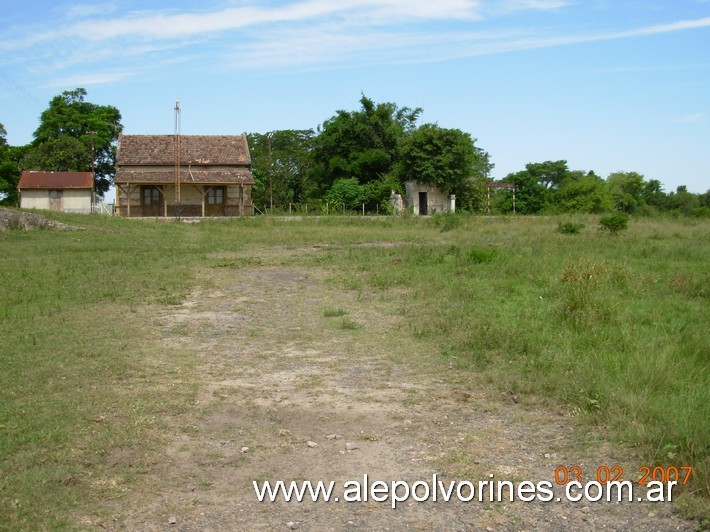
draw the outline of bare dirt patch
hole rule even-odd
[[[599,466],[620,464],[635,472],[639,465],[629,451],[615,451],[602,441],[580,443],[574,420],[558,413],[522,405],[508,397],[493,397],[489,390],[459,385],[431,347],[405,333],[398,307],[402,293],[344,291],[327,287],[327,271],[299,266],[220,267],[205,273],[205,283],[186,302],[154,319],[165,343],[193,350],[200,359],[199,394],[193,412],[174,420],[174,435],[152,471],[151,491],[134,490],[111,508],[112,520],[95,524],[111,529],[174,530],[561,530],[570,528],[624,530],[665,530],[694,529],[693,524],[674,518],[669,504],[632,503],[500,502],[403,502],[395,510],[386,502],[258,502],[252,482],[285,480],[336,481],[336,496],[348,480],[429,481],[435,473],[440,480],[510,480],[552,481],[558,464],[577,465],[592,473]]]

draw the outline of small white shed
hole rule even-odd
[[[405,202],[406,206],[411,207],[415,215],[430,215],[436,213],[455,212],[455,195],[448,196],[445,192],[436,186],[423,183],[413,180],[405,182]]]
[[[21,174],[18,186],[20,194],[20,208],[51,210],[75,213],[91,213],[94,205],[94,178],[92,172],[55,172],[27,171]]]

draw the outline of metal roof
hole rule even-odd
[[[18,185],[18,189],[93,189],[94,185],[94,180],[92,172],[53,172],[31,171],[25,171],[21,175]]]

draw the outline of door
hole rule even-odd
[[[207,199],[205,207],[205,212],[206,216],[224,216],[225,192],[225,187],[211,187],[207,193]]]
[[[162,196],[159,189],[154,186],[143,186],[141,192],[141,200],[143,216],[161,216],[164,214]]]
[[[427,215],[428,213],[427,196],[427,192],[419,192],[419,214],[422,215]]]
[[[63,211],[63,190],[49,190],[49,194],[50,210],[55,211]]]

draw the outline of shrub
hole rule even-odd
[[[348,209],[356,208],[364,202],[365,198],[363,187],[359,184],[357,179],[353,178],[347,179],[338,179],[333,183],[325,198],[326,202],[333,206],[332,211],[344,205]]]
[[[462,222],[461,216],[455,213],[448,211],[443,213],[437,213],[432,216],[432,220],[437,227],[439,227],[441,232],[446,232],[454,229],[460,226]]]
[[[467,253],[467,258],[470,262],[478,264],[490,262],[495,258],[498,253],[498,249],[494,248],[485,249],[481,248],[474,247]]]
[[[562,234],[576,234],[580,233],[585,226],[586,225],[582,223],[572,222],[558,222],[558,232]]]
[[[600,230],[609,232],[610,234],[615,235],[628,228],[628,222],[629,218],[627,214],[619,211],[611,214],[601,216],[600,221]]]

